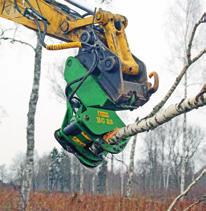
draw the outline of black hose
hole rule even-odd
[[[24,14],[19,7],[17,3],[17,0],[14,0],[14,6],[17,11],[22,15],[24,16]]]
[[[93,11],[81,5],[80,5],[72,0],[64,0],[67,2],[80,9],[86,12],[91,15],[95,14],[93,12]]]
[[[98,56],[95,48],[94,50],[95,60],[93,64],[89,70],[85,75],[86,76],[84,76],[79,79],[74,80],[76,81],[71,82],[70,87],[72,83],[73,84],[80,81],[80,82],[77,86],[73,91],[69,97],[68,100],[72,107],[74,113],[76,113],[74,107],[73,109],[72,100],[75,94],[84,82],[88,77],[88,76],[92,74],[92,73],[95,69],[98,63]]]

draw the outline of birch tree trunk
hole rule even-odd
[[[187,115],[188,114],[184,113],[183,118],[183,132],[182,149],[182,153],[181,170],[180,187],[180,193],[183,193],[185,188],[185,182],[186,166],[186,153],[187,137]],[[184,96],[186,99],[187,95],[187,74],[186,72],[184,79],[185,77],[184,90]]]
[[[129,197],[131,196],[132,183],[134,172],[134,164],[135,150],[137,139],[137,135],[135,135],[133,139],[132,146],[131,145],[130,159],[128,173],[128,178],[126,188],[126,196]]]
[[[124,196],[124,164],[123,166],[124,158],[124,152],[121,153],[122,157],[121,172],[121,179],[120,184],[121,182],[120,187],[121,196]]]
[[[84,178],[84,169],[82,165],[80,165],[80,188],[79,193],[82,194],[83,194],[83,190]]]
[[[34,74],[32,89],[29,102],[29,108],[27,116],[27,145],[26,158],[26,162],[25,167],[23,171],[21,189],[21,194],[20,209],[25,211],[28,204],[32,183],[33,170],[34,160],[34,154],[35,136],[34,138],[35,130],[35,118],[36,108],[38,100],[39,94],[40,76],[41,68],[42,48],[42,47],[38,39],[37,38],[37,42],[35,50]]]
[[[106,194],[107,192],[106,188],[107,180],[107,161],[104,161],[100,167],[99,166],[99,170],[97,174],[97,192],[101,194]]]
[[[183,99],[179,102],[175,104],[172,104],[165,109],[163,109],[154,115],[153,117],[147,118],[142,119],[137,122],[130,124],[125,127],[120,129],[110,140],[110,143],[115,143],[124,138],[127,138],[143,132],[152,130],[161,125],[180,115],[191,111],[195,109],[197,109],[206,105],[206,95],[204,94],[206,91],[206,84],[202,89],[198,95],[190,98]],[[206,48],[205,51],[206,53]]]
[[[96,174],[92,174],[92,180],[91,178],[92,182],[92,189],[91,187],[92,190],[92,194],[95,194],[95,178]]]
[[[181,53],[178,60],[186,66],[190,63],[191,59],[191,48],[195,49],[198,45],[198,42],[193,42],[194,36],[196,29],[198,17],[201,12],[201,2],[198,0],[177,0],[174,9],[175,9],[172,13],[173,24],[170,25],[171,31],[175,35],[176,39],[173,44],[174,48],[173,50],[176,56]],[[187,117],[186,112],[183,116],[183,124],[182,129],[183,133],[182,140],[181,166],[180,175],[180,194],[184,191],[185,186],[186,170],[186,159],[187,137]],[[184,77],[184,97],[186,100],[187,96],[188,80],[188,74],[186,70]],[[182,22],[182,28],[178,27],[177,29],[178,22]],[[173,30],[175,26],[176,30]]]
[[[111,158],[111,173],[114,174],[114,155],[112,153]]]
[[[164,189],[166,185],[166,181],[165,166],[165,136],[162,140],[161,138],[161,165],[162,163],[161,172],[161,177],[159,185],[159,188],[161,191],[162,187]]]
[[[72,155],[71,160],[71,192],[75,192],[75,187],[74,182],[75,184],[74,176],[75,178],[74,173],[75,175],[74,168],[74,158]]]

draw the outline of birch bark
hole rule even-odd
[[[135,150],[137,139],[137,135],[135,135],[133,139],[132,146],[131,145],[130,159],[128,173],[128,178],[126,188],[126,195],[127,197],[131,197],[132,182],[134,174],[134,164]]]
[[[83,194],[83,190],[84,178],[84,169],[82,165],[80,165],[80,188],[79,193],[82,194]]]
[[[132,124],[130,124],[125,127],[120,129],[111,139],[111,143],[115,143],[124,138],[125,138],[136,135],[136,134],[151,130],[163,124],[180,115],[191,111],[200,107],[202,107],[206,105],[206,95],[203,94],[205,93],[201,91],[201,95],[198,94],[199,97],[195,96],[190,98],[184,99],[183,99],[179,102],[175,104],[172,104],[165,109],[163,109],[155,114],[155,115],[149,118],[145,118],[140,120],[139,121]]]
[[[186,153],[187,137],[187,115],[188,114],[184,113],[183,120],[183,132],[182,149],[182,153],[181,166],[181,170],[180,187],[180,193],[183,193],[185,188],[185,184],[186,168]],[[186,99],[187,96],[187,74],[186,72],[185,76],[184,91],[184,95]]]
[[[34,160],[34,156],[35,136],[35,118],[36,110],[39,94],[40,78],[41,68],[42,48],[42,47],[38,39],[37,38],[37,42],[35,50],[34,74],[32,89],[29,102],[29,108],[27,116],[27,142],[26,159],[26,163],[25,167],[23,171],[23,175],[21,187],[21,197],[20,206],[21,210],[26,210],[26,208],[28,204],[30,191],[31,191],[32,183],[33,170]]]

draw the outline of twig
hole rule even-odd
[[[0,40],[7,40],[11,42],[11,43],[15,43],[15,42],[31,47],[35,52],[35,47],[34,47],[30,44],[21,40],[15,39],[16,38],[4,37],[0,37]]]
[[[183,210],[184,211],[188,211],[195,206],[205,201],[206,201],[206,199],[204,195],[203,197],[190,205]]]
[[[197,96],[196,97],[196,101],[200,98],[204,96],[202,95],[206,93],[206,84],[204,84],[204,85]]]
[[[172,211],[172,210],[176,204],[183,196],[187,195],[190,190],[191,190],[193,186],[197,184],[197,183],[206,173],[206,168],[204,168],[200,174],[193,180],[185,190],[185,191],[177,196],[170,205],[168,209],[166,210],[168,211]]]
[[[114,159],[119,162],[123,164],[126,168],[127,169],[128,169],[128,165],[122,160],[117,158],[114,156]],[[109,159],[110,159],[110,158],[109,157]]]
[[[191,35],[188,45],[187,50],[187,60],[189,64],[191,61],[191,50],[193,42],[197,29],[198,28],[200,24],[204,23],[205,12],[201,17],[199,21],[194,25]]]
[[[205,15],[204,13],[203,15],[199,21],[198,22],[194,27],[190,38],[189,41],[188,46],[186,52],[187,50],[187,63],[182,69],[178,76],[179,77],[176,77],[175,81],[167,93],[161,101],[155,106],[150,114],[146,117],[144,118],[149,118],[156,114],[165,104],[168,100],[179,84],[185,74],[191,65],[201,58],[206,52],[206,49],[203,49],[197,56],[192,59],[191,58],[191,53],[192,43],[194,39],[194,37],[198,27],[199,27],[201,23],[206,22],[204,21]]]

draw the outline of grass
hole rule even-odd
[[[171,200],[167,199],[163,200],[153,200],[148,198],[140,197],[135,197],[130,199],[116,195],[104,196],[106,195],[96,195],[86,194],[80,195],[76,193],[75,194],[61,193],[34,192],[32,193],[27,211],[166,211],[167,208]],[[0,188],[0,211],[18,211],[19,195],[16,190],[5,188]],[[181,211],[190,204],[193,202],[191,201],[181,201],[176,207],[176,211]],[[190,211],[201,211],[206,210],[206,205],[202,204],[201,203]]]

